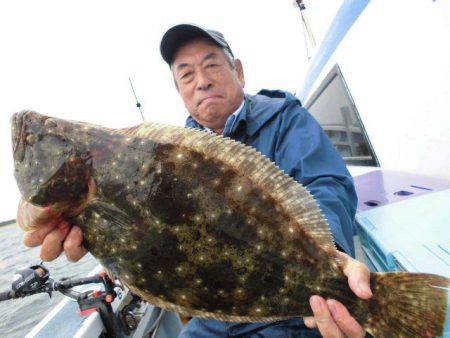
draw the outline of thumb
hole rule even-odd
[[[352,259],[348,263],[344,271],[348,278],[349,285],[352,291],[359,297],[363,299],[368,299],[373,296],[372,292],[370,288],[370,272],[368,268],[364,264]]]

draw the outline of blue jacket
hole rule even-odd
[[[329,223],[335,242],[344,251],[354,257],[353,226],[357,203],[357,198],[352,179],[342,159],[321,127],[295,96],[287,92],[263,90],[256,95],[245,95],[245,105],[236,118],[230,130],[225,129],[223,135],[234,139],[255,148],[274,162],[284,171],[308,189],[318,202]],[[203,129],[204,127],[189,116],[186,122],[187,127]]]

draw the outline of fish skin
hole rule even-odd
[[[24,198],[37,205],[56,204],[70,222],[83,230],[85,246],[105,267],[142,298],[156,305],[188,315],[238,322],[261,322],[311,314],[308,300],[313,293],[340,301],[369,332],[381,336],[390,336],[376,322],[385,320],[384,328],[398,325],[380,307],[400,316],[396,308],[399,298],[391,296],[394,280],[383,274],[371,274],[371,286],[375,296],[369,300],[358,299],[348,286],[347,278],[340,267],[327,225],[315,201],[305,189],[282,173],[270,161],[254,150],[236,142],[195,130],[151,124],[120,130],[114,130],[88,124],[55,119],[25,110],[11,118],[16,181]],[[396,280],[422,290],[427,282],[448,288],[448,279],[436,276],[429,280],[423,274],[415,276],[426,281],[419,286],[410,281],[410,275],[396,274]],[[442,330],[441,314],[438,310],[436,315],[424,327],[437,335]],[[446,299],[432,304],[439,310],[446,307]],[[424,332],[423,324],[411,333]],[[69,213],[75,206],[80,213],[76,215]],[[404,298],[409,298],[406,288]]]

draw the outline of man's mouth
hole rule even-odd
[[[201,104],[205,104],[209,102],[214,101],[221,98],[221,96],[217,95],[212,95],[201,99],[198,104],[199,107]]]

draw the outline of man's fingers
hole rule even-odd
[[[25,246],[30,247],[34,247],[42,244],[44,240],[44,239],[51,231],[55,229],[55,224],[50,223],[40,227],[35,230],[33,230],[25,232],[23,239]]]
[[[315,321],[314,317],[303,317],[303,319],[305,326],[312,329],[317,327],[317,325]]]
[[[16,221],[20,228],[25,231],[33,230],[41,226],[45,225],[49,223],[57,224],[61,221],[59,212],[54,211],[52,207],[39,207],[32,204],[22,199],[21,199],[19,203],[18,211]]]
[[[372,293],[370,287],[370,272],[368,268],[363,264],[355,260],[353,260],[347,267],[344,271],[348,278],[349,285],[353,292],[359,297],[363,299],[368,299],[372,297]]]
[[[359,297],[363,299],[368,299],[372,297],[372,292],[370,288],[370,272],[366,265],[352,258],[346,254],[338,251],[339,261],[343,268],[343,271],[348,278],[349,285],[352,291]]]
[[[88,251],[82,246],[83,237],[81,229],[78,227],[74,226],[71,230],[67,236],[66,240],[64,242],[64,250],[66,255],[69,260],[73,262],[77,261],[83,257]]]
[[[336,323],[340,329],[347,337],[352,338],[361,338],[365,336],[365,332],[363,328],[359,324],[350,314],[344,305],[337,301],[333,300],[327,300],[327,303],[333,318]]]
[[[312,296],[310,299],[311,308],[314,314],[314,318],[317,325],[317,327],[324,338],[340,338],[344,336],[334,321],[328,308],[326,301],[322,298],[318,296]]]
[[[63,243],[64,239],[67,235],[70,229],[69,225],[64,227],[57,227],[50,231],[45,237],[43,241],[40,256],[43,261],[49,261],[53,260],[59,256],[63,249]]]

